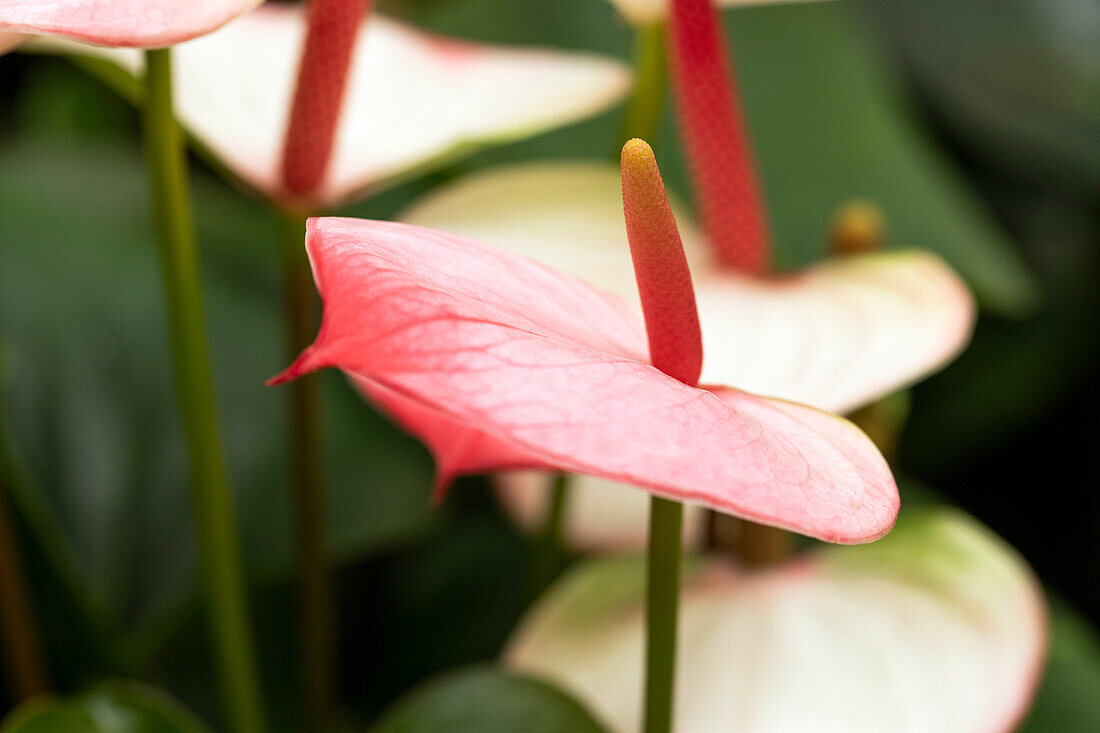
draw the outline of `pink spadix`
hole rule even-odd
[[[284,146],[281,168],[283,183],[291,199],[308,196],[314,193],[324,178],[330,160],[347,84],[347,79],[362,18],[372,7],[373,0],[309,0],[308,29],[300,65]]]
[[[625,144],[621,155],[623,208],[633,263],[646,324],[651,363],[665,373],[690,386],[697,385],[702,366],[702,340],[692,281],[680,237],[652,149],[643,140],[633,139]]]
[[[734,81],[718,13],[711,0],[673,0],[669,22],[669,41],[680,123],[693,180],[695,193],[705,230],[720,259],[733,269],[746,274],[760,274],[768,268],[768,236],[763,207],[743,118],[739,109]]]

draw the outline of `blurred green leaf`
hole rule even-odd
[[[348,629],[345,638],[347,644],[363,643],[388,662],[383,668],[371,663],[349,694],[366,709],[377,710],[427,675],[465,664],[495,658],[530,600],[530,550],[516,530],[499,515],[489,491],[477,488],[478,481],[466,480],[455,485],[448,500],[454,518],[418,549],[379,563],[373,572],[361,571],[345,579],[345,586],[358,595],[357,608],[369,609],[370,627]],[[470,501],[481,501],[480,507],[468,507]],[[374,602],[379,596],[386,599],[384,604]]]
[[[1047,297],[1032,318],[1023,321],[992,318],[980,319],[971,346],[932,382],[917,387],[911,419],[902,442],[901,463],[936,481],[962,464],[978,461],[1033,421],[1046,415],[1069,390],[1093,378],[1100,342],[1100,296],[1095,285],[1100,279],[1100,223],[1089,208],[1072,206],[1048,198],[1017,194],[1006,196],[1001,206],[1019,234],[1021,245],[1042,281]]]
[[[949,162],[916,122],[892,69],[842,3],[800,4],[738,9],[726,14],[757,160],[761,172],[776,246],[775,263],[780,270],[800,266],[825,256],[828,228],[836,208],[853,199],[870,199],[885,211],[890,241],[904,247],[926,247],[942,254],[970,283],[985,308],[1001,314],[1020,314],[1033,306],[1038,296],[1036,284],[1006,238]],[[627,57],[631,35],[607,4],[589,0],[559,0],[553,4],[510,0],[392,0],[381,8],[435,31],[491,42],[540,44],[592,49]],[[500,161],[537,157],[576,157],[607,154],[616,149],[620,111],[534,139],[489,150],[451,168],[456,171]],[[668,108],[658,151],[667,183],[685,195],[690,189]]]
[[[556,688],[526,677],[487,667],[458,671],[427,683],[399,700],[370,731],[374,733],[447,733],[455,731],[492,731],[496,733],[599,733],[604,730],[581,705]]]
[[[1015,314],[1033,305],[1037,286],[1012,246],[978,199],[914,120],[889,64],[871,45],[843,3],[812,3],[749,9],[727,15],[753,139],[756,147],[777,242],[785,243],[779,265],[790,266],[821,257],[825,252],[827,227],[836,208],[850,199],[868,199],[884,210],[888,239],[892,244],[927,248],[942,254],[965,277],[986,309]]]
[[[854,198],[873,200],[885,212],[888,240],[899,246],[928,248],[942,254],[968,280],[985,309],[1004,314],[1020,314],[1032,308],[1038,296],[1037,284],[1014,248],[951,163],[917,121],[901,87],[897,73],[843,3],[798,3],[734,9],[725,14],[776,243],[776,266],[785,270],[824,257],[830,220],[838,206]],[[384,5],[407,19],[437,31],[497,42],[551,43],[628,55],[630,36],[605,3],[594,0],[559,0],[551,4],[510,0],[404,0]],[[525,157],[572,157],[610,154],[616,148],[617,120],[602,119],[584,128],[573,128],[478,155],[466,168]],[[684,196],[690,191],[676,136],[672,112],[669,108],[657,148],[666,182]]]
[[[1100,637],[1073,611],[1064,603],[1055,600],[1051,605],[1051,645],[1046,671],[1036,701],[1019,733],[1089,733],[1100,730]]]
[[[0,149],[0,341],[3,345],[5,413],[15,447],[36,480],[31,486],[50,521],[32,522],[36,531],[63,531],[64,542],[42,539],[47,545],[73,547],[75,572],[107,603],[116,623],[141,629],[173,612],[194,592],[196,581],[186,459],[176,413],[155,246],[151,238],[144,165],[137,145],[89,141],[81,145],[39,139],[29,130]],[[262,383],[285,365],[273,224],[265,212],[208,175],[194,177],[199,239],[204,248],[204,290],[226,438],[235,484],[245,554],[251,569],[271,576],[286,575],[292,534],[286,477],[283,393]],[[325,374],[327,475],[332,549],[342,561],[409,543],[433,520],[428,499],[432,469],[425,450],[368,409],[337,373]]]
[[[104,683],[83,694],[59,699],[37,698],[21,705],[6,717],[0,727],[0,733],[210,733],[210,729],[188,710],[164,692],[135,682],[116,681]]]
[[[1006,172],[1094,196],[1100,189],[1100,42],[1100,4],[1092,0],[1001,0],[997,2],[958,2],[954,0],[859,0],[880,30],[887,34],[937,112],[968,149]]]

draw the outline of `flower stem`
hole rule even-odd
[[[329,728],[335,660],[334,610],[332,572],[326,548],[325,496],[322,475],[322,459],[319,382],[318,375],[306,375],[289,384],[290,396],[288,432],[295,520],[299,589],[299,620],[305,730],[321,732]],[[289,213],[279,213],[280,248],[284,282],[287,349],[291,362],[308,345],[316,329],[317,305],[310,265],[303,245],[305,226],[303,218]]]
[[[233,505],[221,442],[200,291],[198,260],[194,239],[182,137],[173,117],[170,49],[146,51],[144,134],[152,184],[156,234],[159,241],[178,400],[189,453],[193,507],[205,593],[228,728],[237,733],[258,733],[264,729],[259,683],[248,619],[244,580]]]
[[[645,707],[644,714],[644,733],[669,733],[672,719],[681,556],[682,504],[653,496],[651,500],[650,511],[646,620],[647,628]]]
[[[534,538],[530,576],[533,596],[537,596],[555,579],[567,562],[564,540],[564,521],[565,507],[568,499],[571,476],[567,473],[554,475],[546,519],[542,527]]]
[[[655,146],[665,101],[668,83],[667,74],[666,25],[659,21],[635,29],[635,47],[634,58],[635,86],[627,107],[619,143],[615,152],[617,159],[623,142],[633,138],[641,138]]]
[[[44,653],[42,648],[31,595],[27,583],[5,487],[0,484],[0,631],[2,635],[5,673],[12,693],[20,701],[46,691],[49,686]]]

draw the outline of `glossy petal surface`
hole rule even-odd
[[[702,382],[734,385],[750,392],[801,402],[832,412],[847,413],[914,381],[943,365],[967,343],[974,318],[974,306],[965,285],[937,256],[925,252],[903,251],[847,257],[782,278],[753,279],[722,273],[709,256],[702,234],[684,210],[672,203],[694,280],[703,333],[704,359]],[[618,176],[614,166],[591,163],[537,163],[504,167],[464,178],[420,200],[402,215],[404,221],[457,233],[503,247],[573,275],[635,303],[638,299],[622,216]]]
[[[609,0],[616,8],[624,18],[634,25],[645,25],[663,20],[668,15],[669,0]],[[801,2],[809,0],[714,0],[719,7],[730,7],[742,5],[751,5],[770,4],[780,2]]]
[[[675,729],[680,733],[779,733],[813,731],[824,733],[1002,733],[1018,722],[1034,691],[1045,648],[1045,613],[1041,594],[1026,565],[1010,548],[973,520],[954,510],[935,510],[903,518],[893,533],[875,544],[857,548],[832,548],[776,571],[742,575],[719,558],[687,565],[681,602]],[[576,695],[615,732],[638,731],[642,689],[644,564],[639,557],[588,562],[551,589],[520,626],[504,656],[510,667],[540,676]]]
[[[281,378],[286,379],[329,365],[389,391],[382,403],[433,449],[463,441],[462,429],[481,433],[506,447],[498,468],[542,467],[600,476],[644,487],[650,492],[837,542],[865,542],[888,532],[897,511],[897,491],[884,460],[866,437],[843,419],[796,404],[762,398],[727,388],[690,388],[644,363],[644,329],[637,313],[617,298],[526,259],[463,237],[401,224],[332,218],[311,220],[306,241],[326,310],[318,339]],[[403,409],[405,404],[432,412],[429,421]],[[476,455],[478,471],[492,466],[483,450]]]
[[[385,184],[439,160],[488,144],[521,138],[592,115],[620,99],[629,88],[630,74],[622,63],[602,56],[571,52],[476,45],[425,33],[373,13],[360,31],[332,159],[315,203],[328,207]],[[216,158],[246,184],[272,197],[280,196],[279,170],[281,153],[305,25],[302,6],[268,4],[227,26],[222,31],[177,48],[175,63],[178,114],[186,127]],[[104,55],[136,74],[140,69],[139,55],[68,46],[63,51]]]
[[[259,4],[261,0],[109,0],[1,0],[0,5],[0,30],[59,36],[107,46],[140,47],[158,47],[172,45],[213,31],[238,15]]]

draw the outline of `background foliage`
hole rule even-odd
[[[901,470],[926,480],[999,532],[1030,560],[1056,600],[1049,675],[1026,731],[1100,730],[1100,647],[1085,618],[1100,622],[1100,503],[1091,471],[1100,437],[1095,419],[1100,260],[1100,10],[1086,0],[1006,1],[972,4],[955,24],[942,21],[953,0],[865,0],[740,10],[727,16],[783,268],[805,263],[823,253],[830,214],[846,200],[868,197],[884,209],[891,243],[935,248],[971,283],[984,309],[973,344],[954,365],[914,390],[912,418],[902,442]],[[135,111],[101,84],[61,60],[13,55],[0,60],[0,464],[19,519],[59,688],[78,690],[89,680],[121,676],[152,682],[211,720],[215,701],[194,600],[196,576],[182,445],[174,403]],[[464,480],[438,512],[426,504],[432,467],[425,451],[364,406],[336,374],[325,375],[331,541],[340,562],[341,667],[349,726],[361,729],[409,687],[446,669],[492,659],[534,592],[522,592],[529,545],[503,520],[481,480]],[[283,367],[275,231],[267,211],[195,162],[193,181],[215,362],[267,680],[269,701],[293,705],[288,511],[281,396],[262,382]],[[390,0],[379,7],[432,30],[481,40],[599,50],[627,58],[631,36],[607,3],[590,0]],[[419,730],[417,721],[443,720],[455,695],[515,701],[496,721],[525,720],[545,707],[564,730],[583,730],[585,714],[554,690],[481,668],[437,679],[379,719],[377,731]],[[537,158],[606,158],[614,151],[621,109],[592,121],[475,156],[350,208],[346,214],[386,218],[441,181],[499,162]],[[119,682],[46,710],[47,720],[8,721],[4,731],[58,730],[49,723],[117,705],[170,721],[131,730],[203,730],[202,725],[151,689]],[[686,196],[686,179],[670,113],[657,142],[670,187]]]

